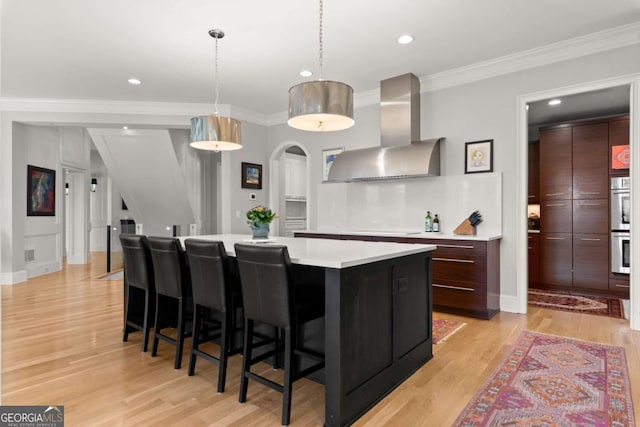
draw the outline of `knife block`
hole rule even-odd
[[[475,235],[476,233],[476,227],[472,225],[469,219],[465,219],[461,224],[453,230],[453,234],[460,235]]]

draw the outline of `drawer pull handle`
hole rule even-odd
[[[466,291],[471,292],[475,292],[475,289],[471,288],[454,286],[445,285],[433,283],[432,285],[433,287],[444,288],[449,289]]]
[[[587,206],[592,207],[601,206],[601,204],[599,203],[581,203],[580,206]]]
[[[563,237],[546,237],[547,240],[565,240],[565,238]]]
[[[476,262],[472,260],[469,260],[453,259],[445,258],[440,258],[434,257],[433,260],[436,261],[454,262],[461,263],[468,263],[472,264]]]
[[[546,196],[560,196],[564,195],[564,193],[546,193]]]
[[[618,287],[623,288],[630,288],[630,285],[624,285],[617,284],[614,286]]]
[[[529,195],[528,198],[535,198],[535,195]]]
[[[586,195],[598,195],[602,193],[598,192],[593,192],[584,191],[580,192],[581,194]]]
[[[581,241],[601,241],[601,239],[599,238],[580,238]]]
[[[453,248],[470,249],[474,249],[475,247],[476,246],[462,245],[455,245],[441,244],[437,244],[438,247],[449,248]]]
[[[547,204],[544,206],[549,207],[562,207],[565,205],[562,203],[553,203],[551,204]]]

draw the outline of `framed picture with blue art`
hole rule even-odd
[[[55,216],[55,199],[56,193],[55,170],[48,169],[30,165],[27,165],[27,216]]]
[[[344,151],[344,147],[340,148],[336,148],[324,150],[322,151],[323,175],[322,181],[324,182],[328,181],[329,174],[332,164],[336,157]]]
[[[241,184],[242,188],[257,189],[262,189],[262,165],[250,163],[242,162],[242,180]]]

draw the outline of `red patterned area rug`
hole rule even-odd
[[[553,336],[524,330],[519,338],[479,392],[472,398],[452,426],[485,426],[634,426],[634,414],[626,356],[623,348],[563,337]]]
[[[545,308],[605,316],[617,318],[624,318],[624,313],[621,299],[570,294],[566,293],[535,290],[528,290],[528,304],[531,305]]]
[[[433,344],[438,344],[443,342],[466,325],[466,323],[454,320],[446,319],[435,319],[435,317],[432,321],[433,339]]]

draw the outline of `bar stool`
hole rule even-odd
[[[322,287],[312,286],[294,286],[293,277],[293,269],[286,246],[270,245],[235,244],[235,251],[240,275],[244,306],[244,347],[239,400],[242,404],[246,399],[249,378],[284,394],[283,395],[282,424],[287,426],[290,420],[292,385],[294,381],[324,367],[324,356],[298,347],[298,328],[304,323],[324,316],[324,293]],[[278,347],[255,358],[252,358],[254,327],[255,320],[280,328],[284,331],[284,385],[279,384],[250,371],[252,365],[269,357],[283,349]],[[307,357],[319,363],[300,371],[296,370],[295,356]]]
[[[234,351],[231,347],[232,334],[236,331],[236,311],[242,304],[240,285],[235,269],[227,255],[223,242],[192,239],[186,239],[184,243],[191,275],[194,309],[193,330],[188,375],[193,376],[195,371],[196,357],[199,356],[211,362],[219,364],[217,392],[224,392],[228,356],[237,353],[239,349]],[[216,357],[200,349],[200,344],[218,337],[220,344],[220,356]],[[212,322],[203,315],[205,310],[220,312],[220,322]]]
[[[174,369],[180,369],[185,338],[191,335],[191,331],[185,326],[190,316],[190,302],[191,286],[189,270],[185,254],[179,239],[166,237],[154,237],[150,236],[148,240],[153,263],[156,291],[156,308],[154,328],[154,337],[151,357],[156,357],[160,339],[176,346]],[[178,312],[176,317],[170,306],[161,305],[161,297],[166,299],[170,298],[177,301]],[[162,333],[163,328],[176,326],[176,339]]]
[[[146,352],[148,348],[148,338],[155,309],[150,300],[155,297],[154,274],[152,261],[147,239],[144,235],[126,234],[121,234],[120,238],[123,254],[124,267],[125,307],[123,337],[123,342],[127,342],[130,328],[142,331],[141,351]],[[141,290],[144,294],[141,323],[132,318],[138,314],[140,299],[137,295]]]

